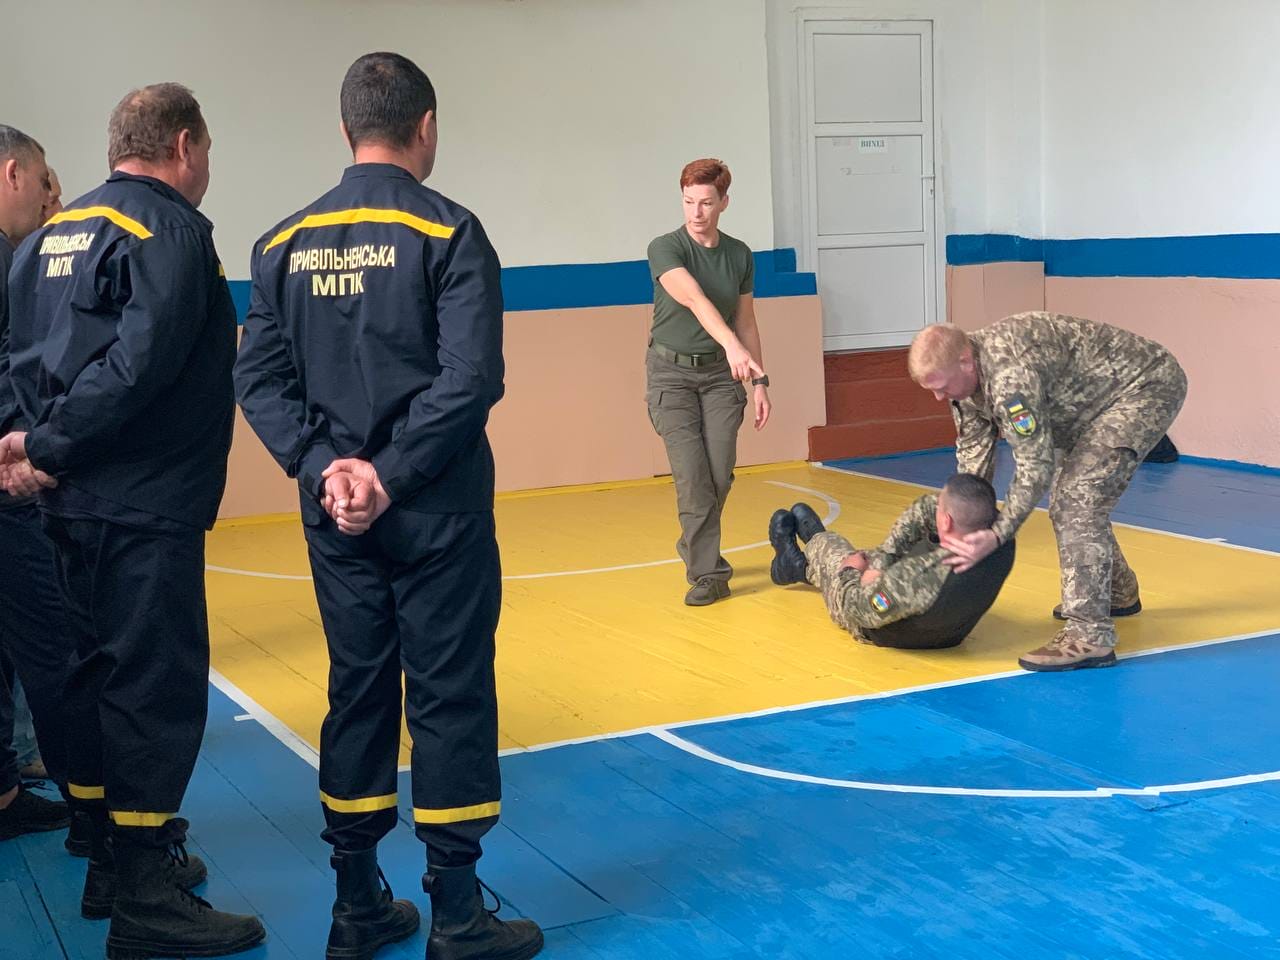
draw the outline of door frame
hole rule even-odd
[[[811,66],[806,35],[808,23],[822,21],[866,21],[881,22],[926,21],[931,24],[932,125],[934,254],[934,322],[941,323],[947,320],[946,259],[946,223],[941,154],[943,120],[937,91],[940,62],[939,54],[944,18],[943,12],[932,3],[900,2],[893,0],[872,0],[838,7],[822,6],[796,8],[794,19],[797,63],[796,87],[799,104],[800,140],[798,147],[802,204],[801,219],[803,242],[799,254],[801,271],[817,273],[816,225],[814,221],[816,184],[813,171],[814,157],[810,131],[813,105],[810,90]]]

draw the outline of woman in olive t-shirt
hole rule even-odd
[[[676,489],[681,535],[676,547],[687,568],[686,605],[705,606],[728,596],[732,568],[720,553],[720,517],[733,480],[737,439],[747,397],[743,381],[751,380],[755,429],[764,428],[771,410],[752,295],[754,272],[752,253],[746,244],[719,231],[718,219],[728,204],[729,170],[720,160],[702,158],[685,166],[680,179],[685,221],[681,228],[653,239],[647,250],[654,286],[654,318],[646,361],[648,409],[652,423],[665,444]]]

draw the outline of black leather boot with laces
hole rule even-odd
[[[543,947],[543,933],[533,921],[526,919],[503,921],[495,916],[499,906],[490,909],[485,906],[481,889],[483,885],[476,877],[475,864],[454,868],[430,866],[423,878],[424,889],[430,896],[432,908],[432,923],[425,960],[526,960],[535,956]]]
[[[111,847],[109,822],[105,811],[86,812],[77,810],[73,823],[81,824],[81,837],[86,847],[89,860],[81,902],[81,915],[86,919],[107,919],[111,917],[117,889],[117,870]],[[172,881],[182,890],[192,890],[207,879],[207,867],[198,856],[186,852],[184,843],[166,846],[165,852],[173,860]],[[174,820],[175,828],[184,835],[189,823],[181,818]]]
[[[330,862],[336,872],[336,898],[332,912],[333,918],[326,951],[327,960],[370,960],[380,947],[406,938],[418,929],[420,922],[418,909],[410,901],[393,899],[392,891],[377,863],[376,848],[360,851],[335,850]]]
[[[245,951],[265,939],[265,930],[257,917],[216,911],[208,902],[178,886],[174,876],[176,865],[185,854],[175,854],[161,846],[145,846],[122,837],[118,830],[113,840],[112,850],[117,870],[117,889],[106,946],[108,960],[150,960],[156,958],[221,956]]]

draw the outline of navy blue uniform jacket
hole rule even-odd
[[[14,429],[25,429],[25,425],[19,420],[9,378],[9,354],[8,285],[7,280],[13,257],[13,249],[6,235],[0,230],[0,437]],[[0,490],[0,510],[28,502],[33,498],[15,498]]]
[[[94,518],[163,530],[211,528],[224,490],[234,411],[231,368],[235,358],[235,310],[212,239],[212,224],[172,187],[155,179],[116,172],[101,186],[77,200],[24,241],[16,253],[10,276],[10,378],[17,409],[8,418],[28,424],[27,453],[33,465],[59,478],[59,488],[41,493],[41,508],[60,516]]]
[[[358,164],[346,169],[339,185],[267,233],[255,245],[252,263],[252,295],[235,371],[237,397],[251,426],[286,472],[299,480],[304,522],[321,520],[322,472],[335,458],[355,457],[372,461],[394,505],[417,512],[443,514],[492,510],[494,463],[485,432],[489,409],[503,396],[502,305],[499,261],[478,220],[470,212],[417,182],[408,171],[391,164]]]

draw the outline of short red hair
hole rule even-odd
[[[694,185],[713,184],[722,199],[726,194],[732,179],[728,167],[721,160],[713,158],[705,158],[692,161],[683,168],[680,179],[681,189]]]

